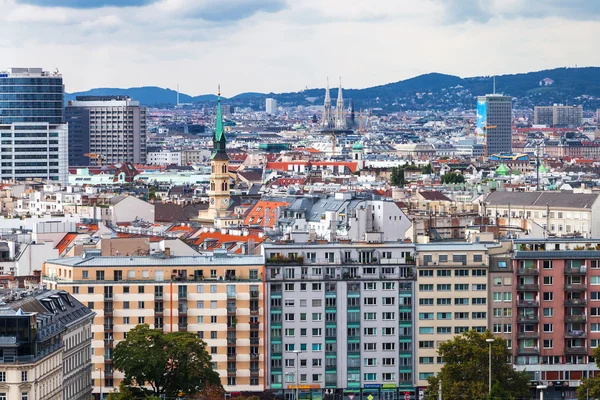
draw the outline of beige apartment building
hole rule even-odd
[[[135,257],[125,256],[103,257],[98,250],[87,250],[80,256],[47,261],[43,270],[43,282],[51,288],[67,291],[96,313],[92,331],[94,393],[99,395],[101,379],[104,393],[117,388],[124,375],[113,368],[111,358],[114,347],[130,329],[139,324],[146,324],[166,331],[189,331],[195,333],[206,342],[216,371],[220,374],[225,391],[264,391],[264,365],[264,316],[265,312],[263,276],[264,262],[262,257],[235,255],[217,252],[212,255],[194,256],[171,256],[167,254]]]
[[[415,308],[415,325],[416,385],[420,392],[427,386],[427,377],[436,375],[443,367],[443,360],[438,356],[437,349],[440,343],[453,338],[454,336],[473,329],[479,332],[485,332],[488,327],[488,282],[489,248],[499,249],[500,245],[491,243],[448,242],[416,245],[417,292]]]

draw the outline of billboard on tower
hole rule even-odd
[[[484,128],[487,124],[487,101],[484,99],[477,101],[477,112],[476,129],[476,133],[481,136],[484,132]]]

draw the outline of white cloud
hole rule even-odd
[[[68,91],[85,90],[94,87],[127,87],[153,85],[173,88],[179,83],[183,92],[195,95],[214,91],[220,82],[227,97],[243,91],[287,91],[324,85],[327,75],[335,81],[341,74],[345,87],[363,87],[387,83],[433,71],[467,76],[512,73],[569,65],[600,65],[600,55],[593,50],[600,28],[594,21],[579,20],[576,14],[564,11],[562,18],[556,10],[560,5],[553,0],[543,14],[530,13],[518,15],[524,0],[493,0],[482,17],[478,0],[372,0],[368,1],[320,0],[224,0],[162,0],[143,7],[107,7],[94,9],[43,7],[19,4],[14,0],[0,0],[0,46],[4,66],[39,66],[49,69],[59,68],[63,73]]]

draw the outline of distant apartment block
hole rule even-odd
[[[168,332],[179,331],[193,332],[205,341],[216,371],[220,374],[222,384],[227,392],[246,391],[264,391],[265,373],[263,368],[265,361],[265,314],[262,278],[264,262],[262,256],[234,256],[218,252],[205,256],[171,256],[169,250],[161,255],[130,257],[101,257],[99,251],[85,250],[82,256],[47,261],[43,272],[45,284],[55,289],[66,290],[96,313],[93,329],[93,333],[94,393],[99,394],[101,378],[105,394],[117,387],[123,378],[122,372],[115,370],[111,361],[114,347],[130,329],[139,324],[145,324]]]
[[[67,159],[67,127],[63,122],[63,104],[64,88],[61,74],[44,71],[40,68],[12,68],[5,71],[0,71],[0,92],[3,100],[0,104],[0,117],[1,155],[0,179],[5,180],[11,179],[18,180],[33,179],[57,181],[66,184],[68,180]]]
[[[98,158],[86,157],[85,154],[91,153],[100,156],[104,164],[111,164],[127,162],[146,164],[146,109],[140,106],[139,102],[124,96],[78,96],[75,101],[70,101],[65,110],[65,120],[69,125],[69,165],[98,165]]]
[[[479,96],[477,102],[477,133],[485,135],[486,156],[502,153],[512,153],[512,98],[509,96],[505,96],[497,94],[489,94],[491,95]]]
[[[274,114],[277,112],[277,100],[272,98],[267,98],[266,101],[266,113],[269,114],[273,115]]]
[[[324,390],[340,399],[362,394],[362,398],[397,399],[408,392],[414,396],[413,326],[414,272],[414,244],[395,242],[388,243],[344,242],[324,243],[289,242],[264,244],[266,293],[268,307],[266,339],[267,346],[266,387],[288,399],[292,399],[297,388],[301,399],[320,398]]]
[[[583,119],[583,106],[574,106],[554,105],[552,106],[536,106],[534,109],[534,124],[545,125],[553,127],[577,127],[582,125]]]
[[[147,153],[147,160],[148,164],[153,165],[162,165],[166,166],[171,165],[182,165],[182,152],[176,151],[171,151],[165,150],[163,151],[156,151]]]

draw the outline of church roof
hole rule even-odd
[[[358,151],[359,150],[363,150],[363,148],[362,143],[361,143],[357,141],[352,147],[352,150]]]

